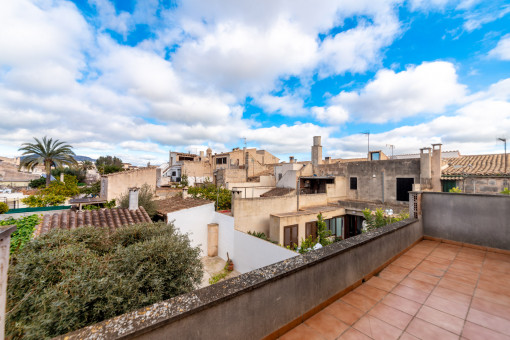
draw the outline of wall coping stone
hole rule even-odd
[[[16,232],[16,225],[7,225],[9,226],[4,226],[0,227],[0,239],[3,239],[10,236],[15,230]]]
[[[63,340],[80,339],[117,339],[128,338],[145,333],[217,305],[265,285],[322,262],[394,232],[418,221],[414,218],[409,218],[347,239],[307,253],[261,268],[252,271],[216,284],[185,294],[103,321],[55,338]]]

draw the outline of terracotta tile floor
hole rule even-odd
[[[424,240],[405,253],[375,276],[284,335],[280,339],[428,339],[434,340],[451,339],[510,339],[510,255],[491,252],[432,241]]]

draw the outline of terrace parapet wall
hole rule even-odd
[[[379,271],[393,259],[422,238],[421,222],[416,219],[408,219],[381,228],[371,232],[353,237],[318,250],[261,268],[217,284],[155,304],[79,330],[60,337],[57,339],[161,339],[165,338],[186,339],[196,338],[227,339],[258,339],[275,334],[276,331],[291,323],[302,320],[303,315],[316,312],[318,308],[323,308],[350,289],[361,283],[363,279]]]

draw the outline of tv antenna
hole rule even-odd
[[[394,155],[394,151],[395,145],[390,144],[386,144],[386,148],[387,147],[391,149],[391,159],[393,159]]]

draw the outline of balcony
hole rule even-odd
[[[474,195],[424,192],[411,194],[410,206],[412,218],[383,227],[371,232],[353,237],[317,250],[246,273],[226,281],[143,308],[64,335],[60,339],[158,339],[177,338],[242,339],[294,339],[299,338],[314,339],[355,338],[446,339],[463,337],[469,339],[506,339],[510,337],[510,208],[510,196]]]

